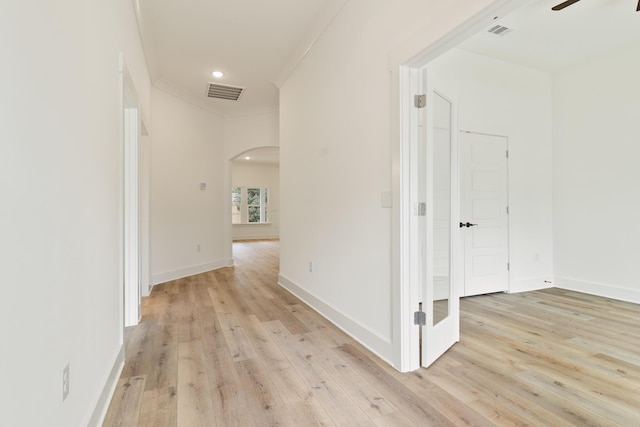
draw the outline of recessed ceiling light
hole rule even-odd
[[[246,160],[250,160],[252,158],[248,156],[247,156],[243,158]]]
[[[220,71],[213,71],[211,74],[212,76],[216,78],[220,78],[224,76],[224,73]]]

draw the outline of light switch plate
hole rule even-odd
[[[391,208],[392,206],[392,192],[390,191],[383,191],[381,194],[381,207],[384,208]]]

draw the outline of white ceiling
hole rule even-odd
[[[558,12],[550,9],[563,0],[535,0],[497,21],[498,24],[514,29],[501,37],[484,31],[462,43],[459,47],[465,50],[502,60],[550,72],[554,72],[596,56],[626,44],[640,42],[640,12],[636,12],[637,0],[582,0]]]
[[[138,14],[140,31],[151,76],[154,86],[223,114],[245,113],[251,111],[271,111],[277,109],[278,101],[277,86],[281,84],[317,38],[348,0],[133,0]],[[212,99],[205,97],[208,82],[240,86],[246,88],[238,101]],[[221,79],[215,79],[209,74],[214,70],[222,70],[226,75]]]
[[[144,49],[154,86],[220,114],[241,114],[257,111],[273,111],[278,109],[278,89],[315,41],[348,0],[133,0],[137,11]],[[550,8],[562,0],[536,0],[499,20],[499,24],[513,28],[506,36],[497,36],[483,32],[464,42],[460,48],[499,59],[548,71],[555,71],[626,43],[640,43],[640,12],[635,12],[637,0],[582,0],[560,11],[553,12]],[[208,82],[246,87],[238,101],[210,99],[205,96]],[[209,75],[215,69],[225,72],[225,77],[217,80]]]

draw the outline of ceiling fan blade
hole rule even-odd
[[[553,7],[552,10],[557,11],[557,10],[561,10],[581,0],[567,0]]]

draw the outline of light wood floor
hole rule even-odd
[[[278,242],[234,243],[237,266],[158,285],[144,302],[142,323],[126,331],[126,365],[103,426],[301,426],[322,425],[361,426],[489,426],[493,425],[576,426],[640,426],[640,306],[557,289],[517,294],[498,294],[461,300],[461,341],[429,368],[402,375],[391,368],[277,285]]]

